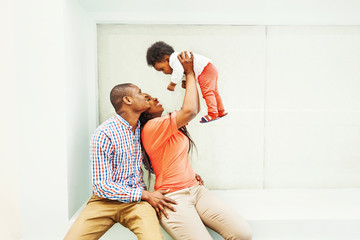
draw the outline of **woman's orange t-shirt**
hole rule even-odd
[[[173,114],[163,117],[159,117],[151,120],[146,123],[142,131],[141,136],[143,145],[150,159],[156,177],[154,189],[157,190],[165,190],[169,189],[172,192],[199,184],[195,177],[195,173],[189,161],[188,151],[189,147],[189,139],[177,128],[176,119],[176,112],[171,113]]]

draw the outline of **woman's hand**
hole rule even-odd
[[[195,177],[197,181],[198,181],[200,185],[204,185],[204,181],[202,180],[201,176],[195,173]]]
[[[194,118],[198,113],[200,109],[199,99],[199,95],[197,89],[195,74],[193,68],[193,55],[190,51],[191,58],[186,52],[182,52],[177,56],[184,69],[186,76],[186,82],[184,99],[183,104],[181,110],[177,111],[176,118],[177,127],[180,128],[186,124]]]
[[[178,56],[178,58],[184,69],[184,72],[187,76],[187,74],[194,73],[193,66],[193,58],[194,60],[193,54],[194,53],[190,52],[190,58],[189,55],[188,56],[187,51],[183,51],[185,52],[181,52]]]

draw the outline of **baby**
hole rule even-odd
[[[202,117],[200,123],[205,123],[213,121],[227,115],[224,108],[221,98],[218,92],[217,82],[218,78],[218,73],[216,68],[211,62],[211,60],[203,56],[194,53],[194,71],[197,79],[204,99],[208,109],[208,113],[206,116]],[[168,86],[167,90],[174,91],[175,87],[182,79],[184,74],[184,70],[180,62],[177,57],[179,53],[174,51],[172,47],[164,42],[160,41],[153,44],[147,51],[147,62],[149,66],[153,66],[157,71],[161,71],[165,74],[171,74],[171,81]]]

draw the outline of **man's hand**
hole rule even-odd
[[[198,181],[200,185],[204,185],[204,181],[202,180],[201,176],[195,173],[195,177],[197,181]]]
[[[194,73],[193,66],[193,61],[194,57],[192,52],[190,52],[191,57],[190,58],[186,51],[182,52],[178,55],[178,58],[184,69],[184,72],[187,76],[187,74]]]
[[[142,194],[141,199],[147,201],[156,211],[158,216],[161,217],[161,213],[163,213],[166,218],[169,218],[165,208],[169,208],[171,210],[175,212],[176,211],[174,207],[170,204],[177,204],[177,202],[170,198],[165,197],[164,194],[168,193],[170,191],[168,190],[159,190],[152,192],[144,190],[143,190]]]

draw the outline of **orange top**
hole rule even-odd
[[[187,137],[177,128],[176,119],[176,112],[171,113],[173,114],[163,117],[159,117],[151,120],[146,123],[141,134],[142,142],[145,149],[150,159],[156,177],[154,189],[157,190],[165,190],[170,189],[170,192],[172,192],[199,184],[195,177],[195,173],[189,161],[188,155],[189,141]]]

